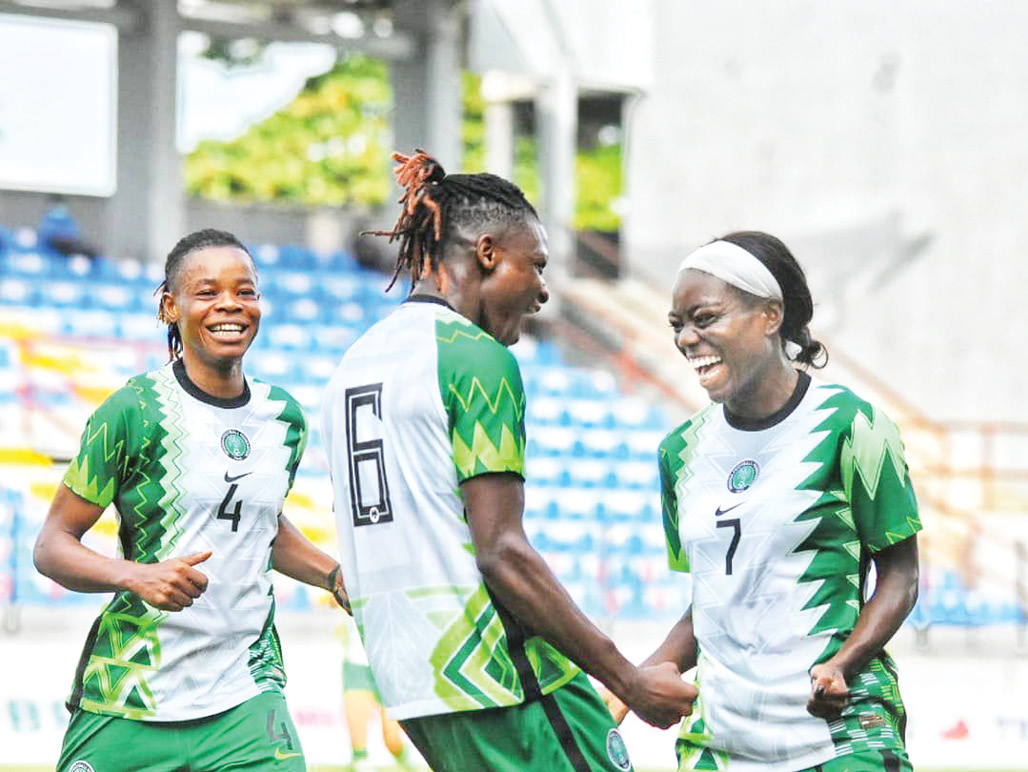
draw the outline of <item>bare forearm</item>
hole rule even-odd
[[[33,557],[37,570],[68,589],[80,592],[111,592],[132,589],[132,580],[135,564],[125,559],[108,557],[91,550],[70,534],[60,531],[44,532],[36,542]]]
[[[653,665],[668,661],[675,663],[682,673],[697,665],[697,649],[692,617],[692,611],[691,606],[668,634],[665,639],[651,655],[645,659],[642,665]]]
[[[877,576],[875,592],[861,611],[853,631],[841,648],[828,662],[840,669],[848,680],[863,669],[872,658],[884,647],[897,631],[914,606],[918,593],[918,570],[916,536],[896,545],[875,557]]]
[[[526,541],[511,538],[500,541],[490,555],[480,556],[479,566],[487,586],[500,602],[509,610],[534,634],[541,636],[620,696],[626,694],[634,668],[609,639],[578,608],[538,553]]]
[[[331,590],[329,577],[338,564],[336,560],[310,542],[284,515],[279,520],[279,530],[272,551],[272,565],[275,570],[298,581],[324,589]]]

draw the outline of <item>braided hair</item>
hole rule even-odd
[[[169,361],[181,358],[183,349],[181,335],[177,324],[168,319],[165,311],[163,296],[165,292],[174,292],[185,258],[197,251],[211,247],[234,247],[246,253],[253,262],[251,253],[236,236],[228,232],[214,229],[202,229],[180,239],[167,256],[165,262],[165,277],[154,293],[160,298],[157,315],[159,321],[167,324],[167,338]],[[256,274],[256,264],[254,270]]]
[[[826,347],[811,335],[808,325],[813,316],[813,302],[804,271],[789,249],[780,239],[761,231],[737,231],[724,236],[719,239],[735,244],[753,255],[770,271],[782,290],[783,296],[784,316],[780,334],[783,342],[793,342],[800,350],[789,359],[817,369],[823,368],[828,363],[828,353]]]
[[[447,175],[439,162],[422,149],[416,149],[414,154],[409,156],[396,152],[391,157],[400,164],[392,171],[404,191],[398,202],[402,205],[401,213],[392,231],[364,231],[361,235],[387,236],[390,243],[396,239],[400,240],[396,266],[388,289],[392,287],[403,270],[408,270],[413,284],[428,275],[444,256],[447,247],[461,229],[480,227],[488,223],[515,224],[538,218],[537,212],[518,187],[505,179],[489,173]]]

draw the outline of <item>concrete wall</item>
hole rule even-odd
[[[819,307],[812,327],[829,343],[856,357],[935,418],[1028,420],[1023,394],[1028,383],[1022,359],[1028,337],[1028,317],[1019,311],[1028,280],[1028,263],[1020,253],[1028,238],[1028,141],[1028,49],[1022,37],[1028,26],[1028,6],[1018,0],[933,0],[845,2],[841,0],[787,0],[769,5],[736,0],[658,0],[653,86],[632,108],[628,136],[628,185],[631,208],[624,236],[631,271],[668,285],[679,260],[693,247],[732,229],[761,228],[786,239],[808,271]]]

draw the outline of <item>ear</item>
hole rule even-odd
[[[781,301],[773,300],[768,300],[764,305],[763,312],[765,319],[765,336],[772,337],[778,336],[784,321],[784,307]]]
[[[495,268],[499,259],[498,252],[498,243],[496,237],[490,233],[482,233],[475,242],[475,254],[476,260],[485,273],[490,273]]]
[[[175,301],[174,295],[170,292],[164,291],[161,297],[159,320],[165,323],[174,324],[178,322],[179,318],[179,310]]]

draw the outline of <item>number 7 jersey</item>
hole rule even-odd
[[[542,639],[528,636],[489,594],[475,563],[474,547],[459,488],[466,479],[486,473],[524,474],[524,396],[518,364],[507,348],[444,303],[413,298],[370,329],[348,349],[328,386],[323,409],[324,439],[329,458],[344,580],[363,643],[385,707],[396,720],[513,705],[559,688],[576,674],[578,669]]]
[[[872,554],[913,536],[921,528],[899,434],[886,416],[842,386],[822,384],[801,373],[795,394],[782,410],[762,423],[726,416],[723,406],[710,405],[667,436],[659,447],[664,523],[671,568],[692,574],[692,617],[698,648],[698,702],[693,715],[684,721],[677,747],[682,768],[773,772],[807,768],[857,750],[902,748],[904,714],[892,661],[883,651],[849,683],[851,702],[840,719],[829,723],[808,714],[805,706],[810,693],[809,668],[834,654],[852,631],[863,602]]]

